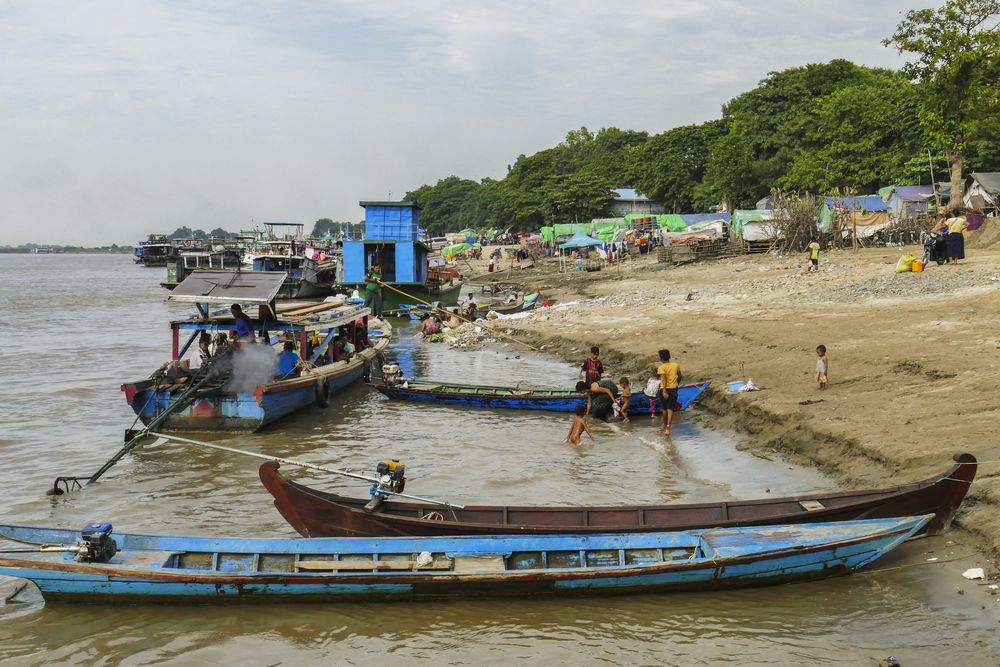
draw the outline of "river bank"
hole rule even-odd
[[[846,487],[884,486],[923,478],[946,465],[957,450],[972,451],[982,462],[1000,461],[1000,439],[996,435],[997,405],[994,397],[1000,340],[1000,251],[970,249],[969,258],[957,266],[932,266],[924,273],[895,274],[894,267],[902,248],[879,248],[824,253],[819,274],[805,274],[805,256],[756,255],[657,269],[651,256],[595,272],[558,273],[558,262],[549,259],[536,269],[514,270],[509,275],[568,307],[541,310],[530,317],[503,322],[516,335],[568,361],[582,360],[591,344],[600,345],[608,376],[628,375],[639,387],[655,366],[657,349],[668,347],[690,381],[711,379],[714,389],[702,405],[714,415],[713,423],[747,434],[747,445],[760,453],[772,452],[817,466]],[[1000,549],[1000,467],[985,463],[956,521],[982,538],[995,555]],[[814,380],[817,344],[827,345],[830,364],[830,388],[820,393]],[[725,392],[725,381],[750,377],[763,391],[734,395]]]

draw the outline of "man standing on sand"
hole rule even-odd
[[[660,379],[660,393],[659,397],[664,418],[664,435],[669,436],[672,423],[673,410],[678,398],[679,385],[682,376],[679,364],[671,361],[671,356],[668,349],[662,349],[657,353],[661,362],[657,369],[657,373]]]
[[[373,316],[380,317],[382,305],[381,278],[382,280],[381,268],[379,264],[374,264],[364,279],[366,284],[366,288],[364,306],[370,308]]]

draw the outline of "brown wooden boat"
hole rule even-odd
[[[693,504],[588,507],[584,506],[524,507],[506,506],[467,506],[461,509],[419,503],[384,501],[373,512],[365,509],[368,499],[356,499],[319,491],[285,479],[274,462],[265,462],[258,471],[262,482],[275,499],[274,505],[293,528],[305,537],[494,534],[560,534],[675,531],[699,528],[825,522],[936,514],[923,533],[936,536],[949,527],[977,472],[976,457],[967,453],[954,454],[955,465],[944,473],[919,482],[884,489],[821,493],[791,497]]]

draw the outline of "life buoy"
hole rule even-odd
[[[329,403],[330,393],[325,379],[321,379],[316,383],[315,397],[315,401],[318,406],[322,408],[328,407]]]

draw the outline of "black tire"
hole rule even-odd
[[[322,408],[329,407],[330,397],[329,389],[324,378],[324,380],[317,381],[315,393],[315,401],[318,406]]]

